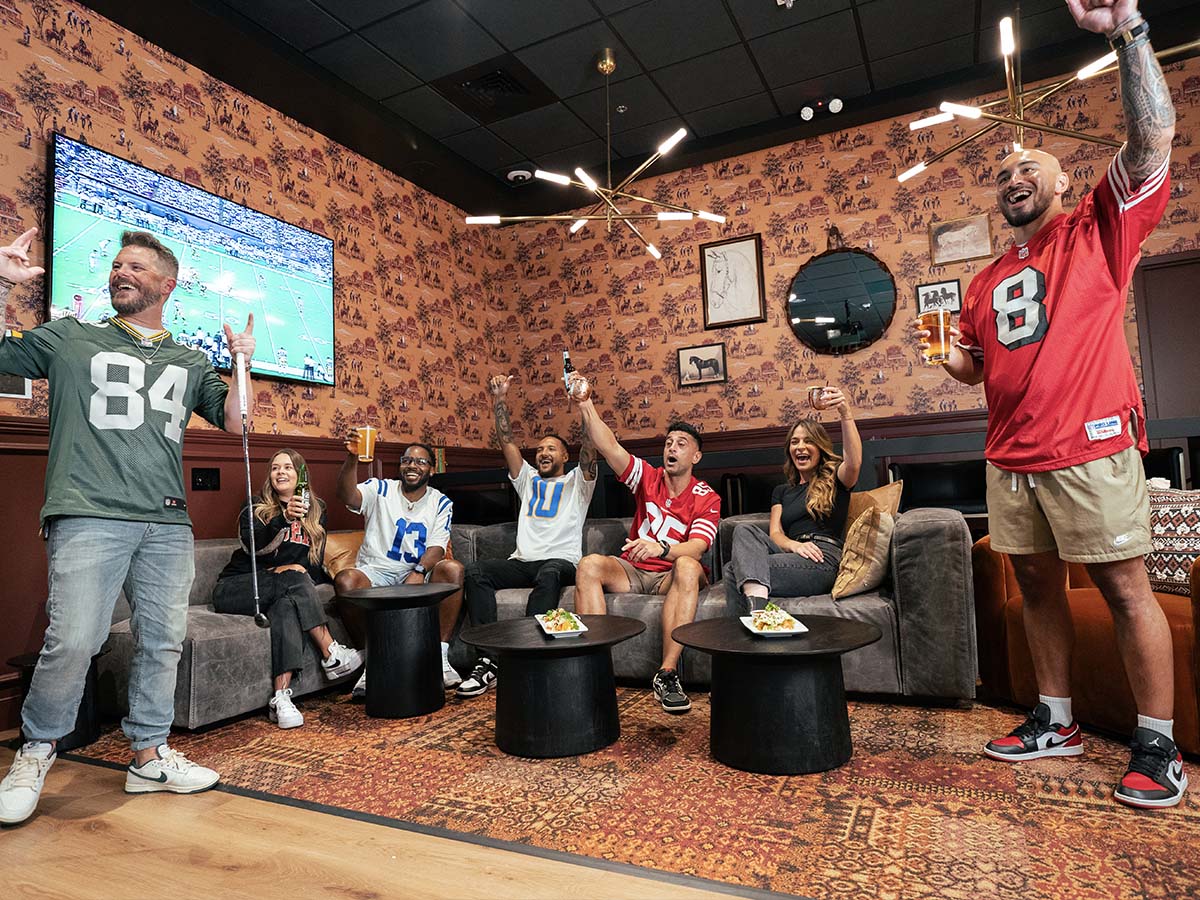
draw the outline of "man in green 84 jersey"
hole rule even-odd
[[[126,773],[125,791],[192,793],[214,786],[218,773],[192,763],[165,743],[173,717],[176,671],[185,632],[188,597],[194,574],[193,540],[183,484],[182,447],[184,431],[193,411],[218,427],[236,432],[242,412],[237,395],[213,370],[205,354],[178,345],[162,325],[162,309],[176,283],[179,265],[173,253],[147,232],[125,232],[109,274],[109,291],[116,316],[96,325],[65,316],[28,331],[4,332],[4,304],[11,287],[43,273],[27,259],[35,228],[0,250],[0,372],[49,380],[50,436],[42,527],[48,542],[49,573],[48,628],[22,712],[23,743],[0,787],[0,823],[21,822],[33,813],[60,738],[72,731],[90,661],[106,639],[114,605],[123,586],[130,604],[135,645],[129,679],[129,712],[122,724],[135,756]],[[230,354],[253,355],[252,315],[239,335],[223,326]]]

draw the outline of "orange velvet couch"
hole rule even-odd
[[[981,697],[1008,701],[1028,709],[1037,703],[1038,693],[1024,628],[1022,596],[1009,557],[992,550],[987,536],[975,543],[972,552]],[[1117,647],[1111,614],[1083,565],[1070,563],[1068,567],[1068,600],[1075,627],[1076,641],[1071,673],[1073,712],[1081,723],[1122,736],[1130,736],[1136,723],[1136,709]],[[1182,751],[1200,755],[1200,668],[1197,654],[1195,624],[1200,617],[1200,559],[1195,560],[1190,571],[1191,596],[1162,593],[1155,594],[1168,619],[1173,645],[1175,740]]]

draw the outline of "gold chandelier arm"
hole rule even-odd
[[[668,202],[655,200],[638,195],[614,189],[611,193],[613,196],[632,201],[646,203],[655,206],[674,211],[691,213],[694,216],[698,216],[698,211],[685,206],[674,204]]]
[[[1038,131],[1119,148],[1123,146],[1123,142],[1107,138],[1085,134],[1066,129],[1059,128],[1043,123],[997,115],[986,112],[981,112],[982,117],[997,123],[1008,125],[1014,129],[1026,127]]]
[[[940,151],[934,154],[923,162],[928,168],[928,166],[941,160],[960,149],[965,145],[999,127],[999,123],[991,123]]]

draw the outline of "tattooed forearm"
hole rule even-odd
[[[515,443],[510,420],[510,415],[506,403],[503,398],[498,397],[495,401],[494,406],[494,411],[496,423],[497,436],[501,444],[511,443]]]
[[[590,481],[595,479],[598,471],[598,462],[596,450],[589,433],[585,426],[579,456],[579,466],[585,479]]]
[[[1175,114],[1169,90],[1148,38],[1144,35],[1119,53],[1119,59],[1122,99],[1127,135],[1122,155],[1126,170],[1134,186],[1138,186],[1160,166],[1169,153],[1174,132]]]

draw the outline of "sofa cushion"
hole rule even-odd
[[[1190,596],[1189,578],[1192,565],[1200,554],[1200,491],[1188,491],[1152,488],[1149,492],[1151,508],[1151,531],[1152,551],[1144,558],[1152,588],[1156,592]]]
[[[841,599],[876,589],[882,584],[887,568],[889,550],[895,526],[894,517],[876,506],[871,506],[852,524],[847,534],[832,595],[834,599]]]
[[[898,513],[903,487],[903,479],[892,483],[884,485],[868,491],[856,491],[851,493],[844,535],[848,534],[850,526],[858,519],[865,510],[871,506],[875,506],[888,513],[894,518]]]
[[[364,531],[338,531],[328,533],[325,549],[324,567],[330,578],[335,578],[342,570],[353,567],[364,535]]]

